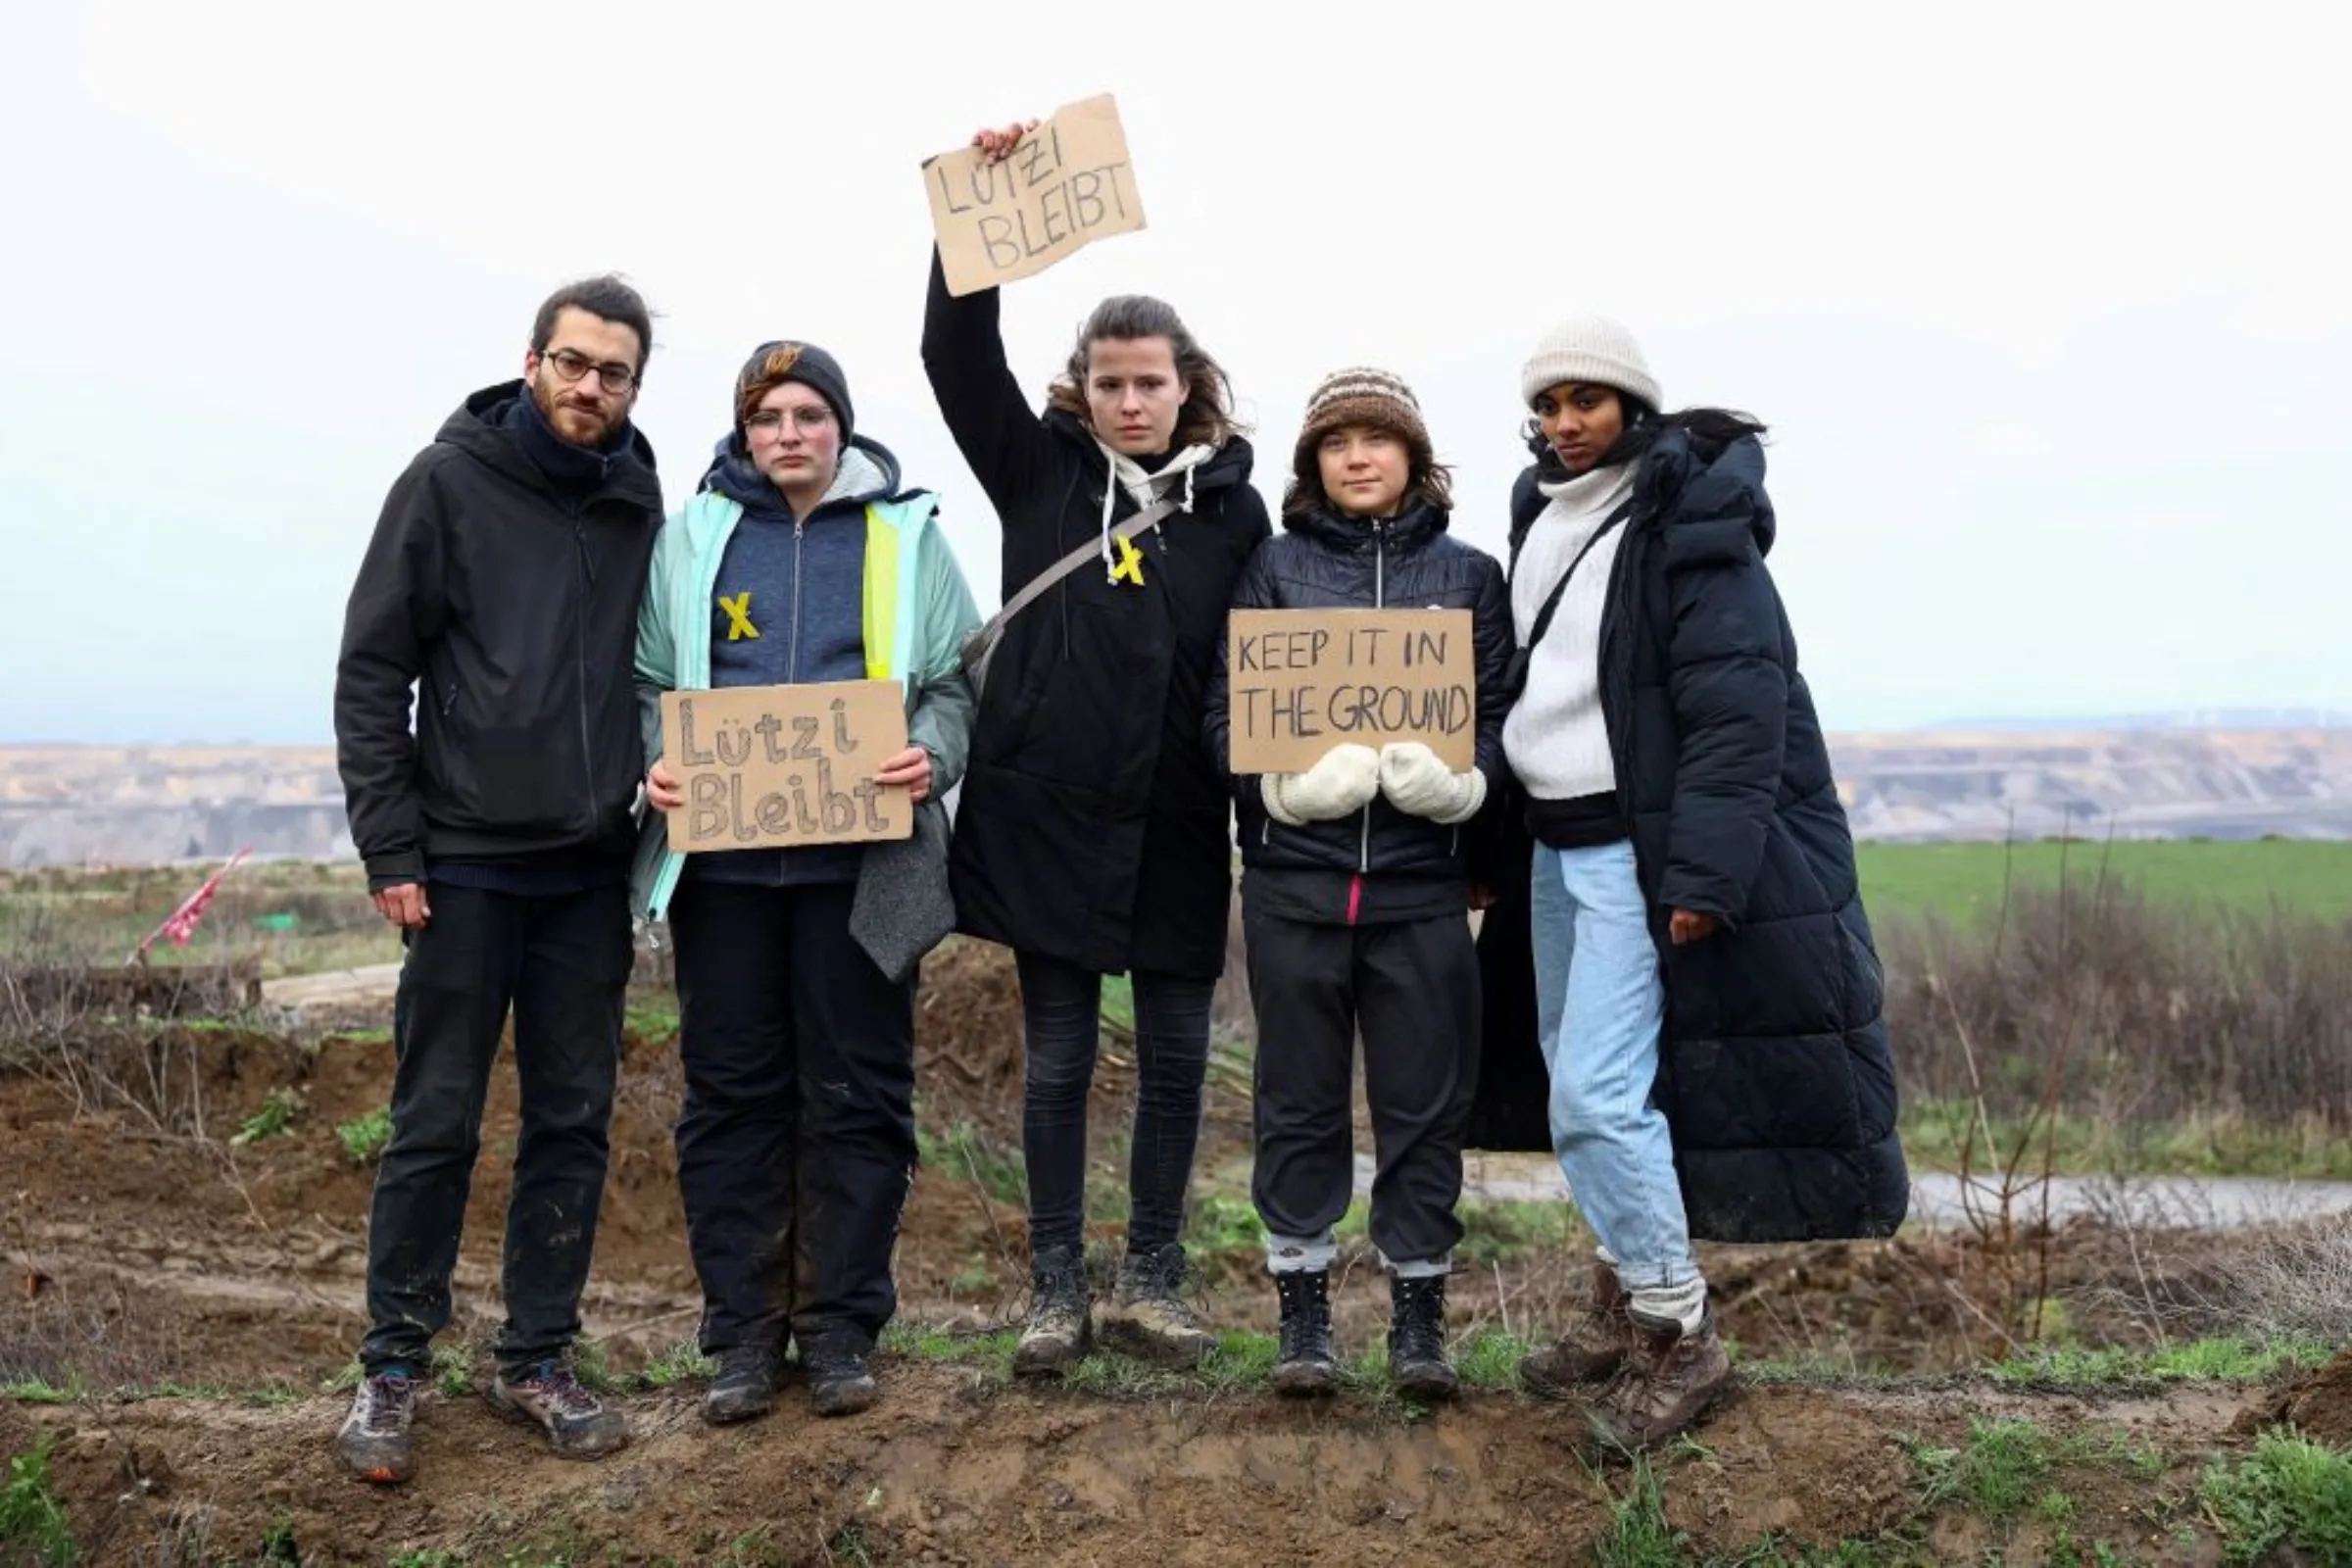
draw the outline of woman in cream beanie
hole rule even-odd
[[[1519,385],[1538,461],[1514,490],[1510,589],[1521,674],[1503,737],[1513,786],[1498,825],[1531,834],[1504,862],[1532,867],[1525,918],[1490,917],[1480,1144],[1492,1147],[1540,1048],[1547,1081],[1543,1128],[1600,1245],[1590,1306],[1521,1371],[1535,1392],[1565,1396],[1593,1384],[1587,1416],[1602,1441],[1635,1449],[1665,1441],[1703,1415],[1730,1376],[1691,1239],[1749,1243],[1891,1235],[1908,1206],[1879,962],[1857,886],[1852,842],[1790,628],[1764,560],[1776,535],[1757,420],[1717,408],[1665,413],[1661,385],[1633,334],[1613,318],[1580,315],[1546,331],[1523,365]],[[1533,1012],[1536,1043],[1508,1027]],[[1505,937],[1525,933],[1533,963]]]

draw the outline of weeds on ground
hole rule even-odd
[[[1593,1560],[1598,1568],[1676,1568],[1690,1561],[1689,1535],[1672,1527],[1664,1516],[1662,1492],[1655,1472],[1647,1458],[1635,1458],[1627,1491],[1612,1501],[1608,1527],[1592,1544]]]
[[[648,1363],[637,1376],[638,1384],[647,1389],[663,1389],[685,1380],[710,1377],[716,1370],[715,1362],[701,1351],[697,1339],[688,1338],[675,1343]]]
[[[2316,1366],[2328,1360],[2333,1346],[2312,1338],[2269,1341],[2240,1336],[2225,1336],[2144,1350],[2119,1348],[2034,1347],[2008,1358],[1985,1364],[1984,1374],[1994,1382],[2042,1390],[2096,1389],[2189,1381],[2207,1381],[2241,1384],[2264,1382],[2283,1370]]]
[[[392,1132],[390,1110],[388,1104],[336,1127],[336,1135],[347,1156],[355,1166],[365,1167],[377,1162],[389,1142]]]
[[[283,1086],[270,1090],[260,1109],[245,1119],[229,1140],[231,1147],[242,1148],[264,1139],[288,1133],[301,1103],[300,1097],[292,1088]]]
[[[973,1182],[991,1199],[1009,1205],[1025,1205],[1027,1197],[1026,1167],[1019,1152],[996,1150],[985,1135],[965,1121],[957,1121],[943,1135],[917,1124],[918,1163]]]
[[[0,1492],[0,1557],[32,1565],[36,1568],[66,1568],[76,1560],[76,1547],[62,1504],[54,1492],[50,1471],[53,1439],[44,1435],[29,1452],[10,1459],[8,1484]]]
[[[2321,1562],[2352,1562],[2352,1457],[2288,1432],[2265,1433],[2251,1455],[2236,1463],[2218,1457],[2208,1467],[2200,1489],[2200,1499],[2222,1530],[2225,1562],[2253,1564],[2281,1543],[2289,1542]]]
[[[69,1403],[83,1397],[88,1391],[78,1372],[69,1367],[61,1382],[35,1377],[0,1383],[0,1396],[27,1404],[51,1405]]]
[[[1921,1485],[1920,1507],[1926,1511],[1956,1501],[1991,1520],[2009,1520],[2022,1514],[2031,1502],[2053,1508],[2050,1483],[2061,1468],[2096,1464],[2122,1465],[2143,1482],[2162,1476],[2169,1462],[2160,1451],[2116,1432],[2089,1431],[2064,1436],[2049,1435],[2031,1420],[1970,1417],[1967,1439],[1961,1448],[1937,1447],[1905,1439],[1903,1446]]]

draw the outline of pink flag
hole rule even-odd
[[[133,950],[126,962],[139,959],[158,939],[166,939],[175,948],[185,948],[210,906],[222,879],[251,854],[249,847],[237,852],[228,862],[213,874]]]

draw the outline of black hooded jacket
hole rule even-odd
[[[1891,1235],[1907,1210],[1909,1180],[1895,1129],[1897,1097],[1883,1001],[1884,975],[1860,894],[1853,846],[1788,620],[1764,563],[1776,530],[1760,444],[1750,437],[1718,447],[1668,428],[1642,459],[1633,513],[1609,578],[1599,646],[1601,706],[1665,987],[1667,1010],[1654,1099],[1670,1122],[1692,1235],[1737,1243]],[[1546,1147],[1523,876],[1481,930],[1488,1025],[1473,1147]],[[1714,935],[1677,948],[1666,929],[1675,908],[1716,916]]]
[[[427,859],[506,860],[614,849],[625,865],[633,804],[646,763],[639,738],[632,671],[636,619],[662,509],[652,448],[633,428],[588,471],[551,480],[507,418],[524,384],[514,381],[471,395],[391,486],[348,601],[334,695],[334,721],[351,829],[373,888],[423,879]]]
[[[1143,585],[1107,581],[1107,571],[1081,566],[1007,624],[992,659],[956,809],[951,880],[963,932],[1106,973],[1142,969],[1207,979],[1222,972],[1231,890],[1231,813],[1226,782],[1202,736],[1202,715],[1232,587],[1250,552],[1271,533],[1263,501],[1250,483],[1251,448],[1234,437],[1191,473],[1190,503],[1141,541]],[[935,257],[922,343],[922,357],[944,417],[1002,523],[1001,593],[1006,599],[1081,543],[1101,536],[1109,466],[1089,429],[1066,412],[1035,413],[1007,366],[999,328],[999,290],[949,296]],[[1123,486],[1112,500],[1114,520],[1139,510]]]

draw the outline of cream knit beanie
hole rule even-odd
[[[1636,396],[1655,410],[1663,409],[1661,387],[1649,369],[1637,341],[1625,326],[1609,318],[1594,314],[1568,318],[1545,333],[1522,368],[1522,401],[1531,407],[1539,394],[1563,383],[1578,382],[1606,386]]]

